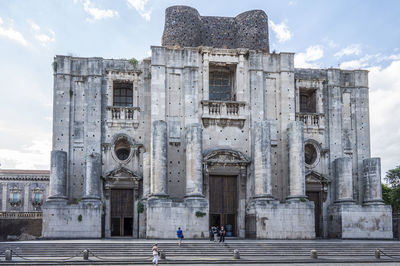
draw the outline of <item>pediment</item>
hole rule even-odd
[[[206,152],[202,160],[206,163],[223,163],[230,164],[243,163],[247,164],[251,162],[250,161],[247,157],[247,156],[242,153],[241,152],[229,149],[218,149]]]
[[[105,177],[108,178],[127,178],[142,179],[142,177],[133,171],[127,168],[123,167],[120,167],[107,172],[106,171]]]
[[[323,175],[315,171],[307,171],[306,174],[306,182],[309,183],[330,183],[330,180]]]

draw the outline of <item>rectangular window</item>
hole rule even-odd
[[[115,82],[113,84],[113,106],[130,107],[134,106],[133,105],[133,83]]]
[[[13,192],[12,199],[12,201],[16,203],[17,202],[19,201],[19,193],[17,192]]]
[[[316,113],[316,90],[314,89],[300,89],[299,96],[300,112],[303,113]]]
[[[211,67],[209,74],[209,100],[226,101],[230,101],[234,100],[233,93],[234,76],[234,72],[232,68],[228,67]]]
[[[41,197],[40,193],[36,193],[35,192],[34,197],[35,202],[40,202],[40,197],[41,199],[40,195]]]

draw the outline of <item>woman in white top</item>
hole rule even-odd
[[[154,244],[152,249],[153,257],[152,263],[158,265],[159,255],[158,245],[156,244]]]

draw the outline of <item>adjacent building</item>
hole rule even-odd
[[[42,206],[47,196],[50,171],[42,170],[5,170],[0,170],[0,240],[15,239],[28,239],[42,236]]]

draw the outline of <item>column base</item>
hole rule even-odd
[[[66,201],[69,199],[65,196],[51,196],[47,198],[47,201]]]
[[[203,194],[199,193],[189,193],[191,194],[187,194],[183,197],[186,198],[205,198],[205,196]]]
[[[286,197],[286,201],[291,202],[304,202],[308,201],[308,197],[305,195],[293,195],[295,196],[290,196]]]
[[[384,201],[380,199],[375,199],[377,200],[368,200],[363,202],[364,207],[365,206],[370,205],[385,205]]]
[[[336,204],[340,204],[338,205],[342,204],[347,205],[345,204],[350,205],[356,204],[355,203],[355,201],[351,198],[347,199],[340,199],[333,202]]]
[[[148,197],[151,198],[169,198],[169,195],[165,193],[155,193],[153,194],[152,194]]]
[[[256,195],[252,197],[255,200],[275,200],[275,198],[270,194],[262,194],[260,195]]]
[[[87,197],[82,197],[82,200],[85,201],[98,201],[102,199],[99,197],[89,196],[85,196]]]

